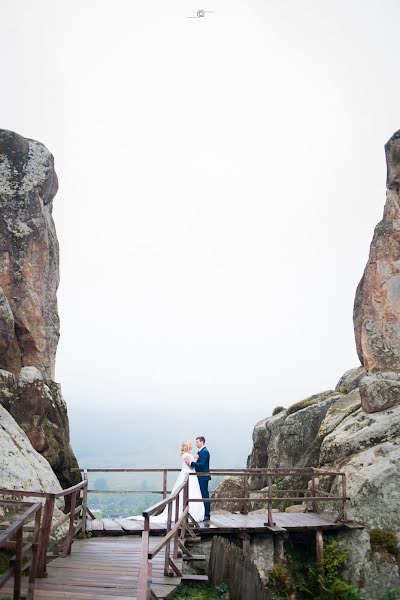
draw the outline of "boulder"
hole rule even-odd
[[[348,370],[344,374],[339,380],[335,388],[338,392],[346,394],[359,387],[360,380],[368,373],[364,367],[358,367]]]
[[[329,408],[342,399],[342,395],[335,392],[330,391],[317,394],[297,404],[306,406],[288,415],[288,411],[284,411],[257,423],[253,433],[253,450],[248,459],[248,467],[268,467],[272,468],[279,467],[310,466],[317,465],[319,456],[319,447],[320,441],[317,436],[321,424]],[[250,479],[251,489],[260,489],[267,485],[267,479],[257,476]]]
[[[17,384],[15,376],[11,373],[7,371],[0,369],[0,404],[8,410],[12,399],[15,397],[17,390]]]
[[[0,488],[4,489],[58,493],[63,489],[46,459],[34,450],[27,436],[4,407],[0,405]],[[52,532],[51,545],[56,544],[65,536],[68,523]],[[64,498],[58,498],[56,502],[53,518],[53,524],[61,518],[64,507]],[[40,499],[28,496],[21,499],[29,502],[41,501]],[[7,519],[12,521],[13,509],[6,511],[8,515]],[[0,514],[5,514],[3,509]]]
[[[367,415],[360,408],[342,420],[334,430],[326,436],[321,445],[320,468],[340,470],[347,473],[347,492],[351,499],[351,517],[369,527],[377,527],[392,530],[400,533],[400,405],[387,410]],[[335,491],[336,482],[331,490]]]
[[[372,551],[370,541],[368,530],[356,530],[349,532],[339,533],[338,538],[349,553],[349,558],[343,570],[343,577],[358,589],[363,589],[363,600],[374,600],[386,598],[395,598],[393,591],[400,588],[400,575],[399,564],[393,557],[383,556]]]
[[[330,406],[323,420],[320,425],[317,436],[318,446],[320,447],[325,437],[330,433],[348,416],[360,409],[361,405],[361,400],[359,388],[355,388],[349,393],[338,397],[337,401]]]
[[[58,493],[62,490],[61,486],[49,464],[44,457],[34,450],[27,436],[4,407],[0,406],[0,487],[4,489],[16,489],[34,491],[42,491]]]
[[[362,407],[365,412],[370,413],[384,410],[400,403],[400,373],[386,372],[377,372],[363,377],[360,382],[360,391]]]
[[[256,534],[252,536],[250,547],[250,556],[256,566],[261,579],[265,583],[267,583],[275,561],[275,549],[273,535],[268,536],[264,534],[260,535]]]
[[[212,498],[239,498],[243,496],[244,485],[242,477],[227,476],[218,487],[211,495]],[[212,512],[214,512],[226,510],[232,512],[242,511],[243,506],[243,502],[227,501],[222,501],[217,503],[212,503],[211,508]]]

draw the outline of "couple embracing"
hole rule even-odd
[[[193,456],[191,452],[193,448],[191,441],[186,441],[182,442],[180,451],[181,461],[181,469],[171,491],[172,496],[178,488],[183,482],[187,473],[209,473],[209,468],[210,454],[208,450],[205,446],[205,440],[204,436],[198,436],[196,439],[197,454]],[[209,475],[201,476],[189,476],[189,499],[204,499],[209,498],[208,484],[211,478]],[[210,502],[189,502],[189,511],[194,520],[198,522],[210,520]],[[162,512],[156,516],[150,517],[150,522],[163,523],[167,523],[168,513],[167,505]],[[179,513],[183,512],[183,489],[179,494],[180,499],[179,506]],[[138,516],[127,517],[133,520],[140,520],[144,517]],[[175,519],[175,501],[172,508],[172,518]]]
[[[187,472],[205,473],[209,473],[210,454],[205,445],[205,439],[203,435],[196,438],[196,446],[199,452],[194,456],[191,455],[192,445],[190,441],[183,442],[181,447],[182,469],[174,486],[172,493],[182,482]],[[195,477],[189,477],[189,499],[209,498],[208,484],[211,478],[209,475]],[[210,502],[189,502],[189,511],[192,517],[197,521],[210,521]]]

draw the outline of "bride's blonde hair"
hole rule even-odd
[[[187,452],[191,452],[190,451],[193,447],[191,442],[188,440],[186,440],[182,442],[180,452],[181,455]]]

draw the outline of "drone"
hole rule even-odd
[[[211,11],[200,9],[199,9],[196,14],[196,16],[190,16],[186,18],[196,18],[194,19],[200,18],[204,18],[206,13],[212,13],[215,11]]]

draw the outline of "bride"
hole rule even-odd
[[[181,469],[171,491],[172,496],[181,484],[182,484],[187,473],[196,473],[193,468],[186,464],[185,460],[188,456],[191,462],[195,461],[194,456],[190,454],[193,447],[190,441],[186,440],[182,442],[180,451],[181,463]],[[204,520],[205,508],[203,502],[189,502],[189,512],[195,521],[199,522]],[[189,476],[189,499],[201,499],[202,495],[200,489],[198,478],[197,476]],[[150,523],[154,522],[161,523],[166,523],[168,515],[168,504],[159,515],[150,517]],[[179,494],[179,517],[183,510],[183,488]],[[172,524],[175,519],[175,499],[172,502]],[[132,516],[127,519],[134,520],[142,520],[143,516]]]

